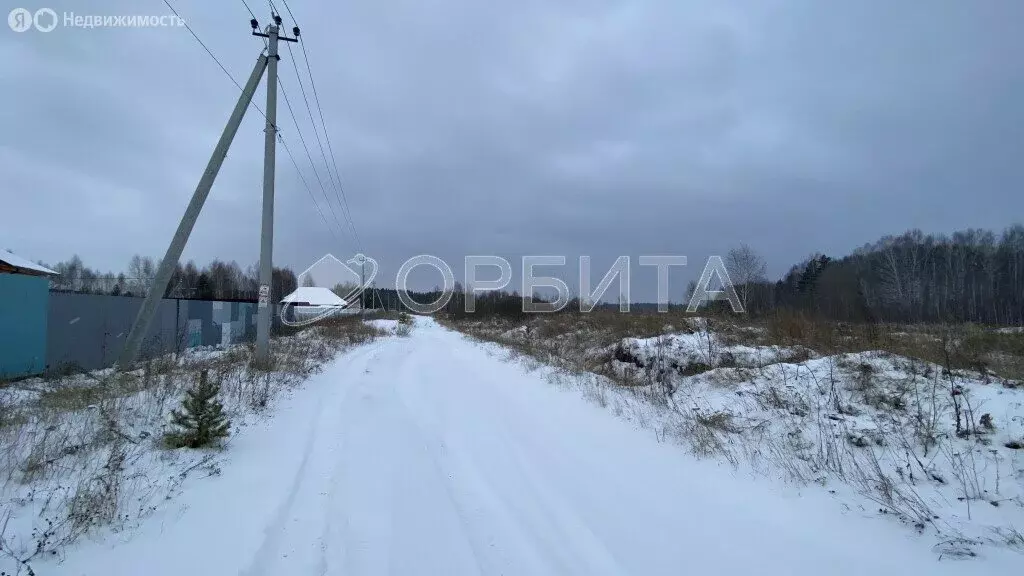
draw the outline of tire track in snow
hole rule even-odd
[[[345,574],[361,574],[353,563],[359,552],[366,549],[371,539],[357,536],[359,526],[354,526],[353,517],[360,509],[352,499],[362,499],[368,495],[367,488],[353,484],[354,467],[359,465],[353,455],[364,449],[375,440],[373,431],[367,428],[375,419],[374,390],[380,381],[387,381],[395,366],[389,357],[393,352],[396,342],[392,340],[382,343],[382,352],[373,364],[365,366],[361,374],[352,374],[357,380],[352,393],[340,407],[337,417],[343,421],[342,438],[337,469],[331,480],[331,488],[328,503],[328,521],[325,539],[330,543],[322,560],[322,574],[330,574],[334,567],[341,567],[334,572]],[[378,485],[390,481],[390,475],[378,472],[375,479]],[[341,519],[341,528],[337,527],[334,519]],[[379,507],[377,512],[386,513],[387,508]]]
[[[481,570],[477,553],[447,491],[444,472],[437,467],[423,434],[403,409],[395,391],[397,386],[404,387],[423,377],[408,371],[415,363],[407,339],[390,342],[380,360],[380,366],[361,387],[360,402],[351,399],[346,407],[347,434],[340,477],[336,490],[341,496],[345,525],[340,536],[332,539],[344,547],[338,573],[363,575],[423,573],[480,574]],[[332,557],[330,569],[336,568]]]
[[[263,543],[253,557],[247,569],[241,572],[240,576],[263,576],[277,573],[267,570],[277,562],[282,546],[282,542],[287,536],[288,520],[293,513],[299,495],[308,496],[303,489],[312,480],[309,476],[308,471],[311,456],[320,451],[315,450],[318,442],[325,438],[324,428],[329,425],[324,424],[325,414],[333,403],[325,401],[320,403],[315,416],[311,420],[305,436],[302,459],[293,477],[286,497],[279,505],[273,521],[265,527]],[[379,347],[373,347],[342,357],[347,361],[355,362],[357,366],[366,366],[379,354]],[[342,404],[352,388],[346,385],[333,388],[329,396],[331,400],[337,399],[338,404]],[[321,538],[321,548],[326,545],[325,541]],[[353,370],[349,368],[344,371],[349,374]],[[318,494],[327,494],[319,491]]]
[[[393,387],[391,393],[396,407],[400,408],[405,421],[415,430],[434,472],[444,488],[445,494],[460,522],[461,534],[472,553],[479,574],[490,573],[485,568],[480,549],[482,544],[476,536],[477,532],[468,520],[467,513],[464,505],[457,496],[452,482],[446,481],[452,479],[454,472],[444,466],[438,456],[438,451],[445,452],[445,442],[436,431],[427,431],[417,419],[414,412],[400,397]],[[422,359],[423,353],[411,355],[412,360],[400,373],[400,381],[414,385],[423,382],[415,376],[423,372]]]
[[[564,429],[548,435],[547,442],[532,443],[533,434],[523,434],[521,422],[531,422],[530,431],[549,430],[548,423],[526,413],[509,409],[519,404],[497,393],[502,385],[494,381],[495,371],[483,371],[472,361],[475,349],[460,350],[450,341],[462,337],[445,331],[431,334],[431,345],[420,345],[426,358],[444,357],[448,370],[461,377],[443,382],[435,382],[430,394],[422,394],[416,403],[422,414],[424,405],[466,406],[465,412],[438,419],[435,412],[435,422],[478,420],[470,428],[486,429],[489,442],[486,446],[473,445],[472,438],[468,443],[453,447],[453,454],[499,453],[506,455],[507,466],[500,471],[501,482],[515,482],[519,489],[502,494],[492,489],[493,483],[478,475],[480,481],[467,484],[492,493],[490,499],[497,502],[504,518],[514,523],[514,529],[531,542],[534,552],[543,552],[546,561],[531,570],[550,570],[556,574],[570,573],[579,568],[582,560],[588,574],[627,574],[599,536],[591,531],[587,522],[567,503],[572,501],[542,474],[536,464],[569,460],[570,453],[562,442],[553,441],[565,435]],[[442,355],[443,351],[453,349],[461,353]],[[557,534],[554,545],[549,537],[539,536]],[[511,425],[518,418],[519,426]]]
[[[432,381],[428,390],[423,386],[402,388],[407,398],[402,401],[411,417],[418,415],[421,430],[433,430],[440,446],[442,436],[449,449],[444,451],[445,468],[451,470],[452,493],[460,494],[466,502],[460,506],[464,520],[478,536],[478,548],[486,552],[488,574],[553,574],[568,573],[551,548],[564,544],[546,541],[535,522],[530,522],[534,501],[524,496],[531,492],[524,487],[499,489],[495,483],[496,477],[513,486],[520,475],[507,458],[499,458],[500,462],[476,460],[482,455],[508,454],[511,441],[507,429],[496,424],[502,420],[494,414],[481,412],[479,408],[487,405],[471,401],[474,386],[478,385],[475,371],[463,369],[455,359],[462,352],[431,336],[420,341],[418,356],[427,360],[418,367],[421,372],[436,372],[439,366],[430,366],[430,362],[441,364],[453,375],[451,379]],[[474,508],[478,513],[472,516],[464,510]],[[559,567],[552,572],[552,565]]]

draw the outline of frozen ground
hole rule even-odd
[[[345,353],[279,405],[275,417],[240,431],[223,457],[218,476],[187,481],[180,496],[156,509],[131,535],[106,535],[101,541],[76,543],[64,555],[33,566],[40,576],[228,574],[258,575],[509,574],[651,575],[688,573],[802,575],[1010,574],[1019,572],[1021,555],[994,548],[969,561],[938,559],[929,540],[899,526],[847,510],[821,490],[780,489],[774,483],[735,476],[731,468],[693,459],[669,443],[660,443],[648,432],[582,399],[572,388],[550,385],[551,370],[502,361],[494,346],[477,344],[422,318],[408,338],[384,338]]]
[[[1019,383],[964,370],[949,371],[928,362],[879,351],[816,357],[811,352],[770,346],[751,347],[721,344],[713,333],[701,332],[622,341],[616,354],[633,362],[612,361],[614,368],[642,381],[652,381],[671,390],[670,408],[690,425],[686,431],[706,444],[738,459],[771,465],[806,483],[844,484],[875,503],[882,514],[894,514],[921,532],[935,534],[941,543],[953,539],[960,545],[996,544],[1024,550],[1024,390]]]

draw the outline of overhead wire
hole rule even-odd
[[[314,206],[335,242],[341,243],[318,204],[315,197],[298,168],[298,165],[291,150],[279,129],[279,125],[275,124],[274,128],[282,145],[296,169],[298,175]],[[193,38],[216,63],[221,70],[242,93],[244,91],[243,87],[202,40],[192,28],[181,16],[169,0],[161,0],[184,25]],[[254,102],[250,100],[250,106],[257,110],[264,119],[269,121],[264,111]],[[255,14],[246,1],[242,0],[243,4],[255,20]],[[339,222],[339,227],[344,234],[344,229]],[[306,150],[312,164],[312,158]],[[338,221],[336,215],[334,221]]]
[[[279,78],[278,82],[288,110],[291,117],[296,128],[298,136],[308,159],[314,175],[322,191],[331,213],[339,227],[344,233],[344,228],[338,218],[333,206],[330,202],[327,191],[317,170],[316,169],[314,160],[303,135],[289,98],[283,84],[281,84]]]
[[[298,66],[295,63],[294,53],[290,42],[288,48],[296,78],[298,82],[305,106],[306,106],[309,119],[315,135],[318,145],[334,196],[339,206],[343,210],[342,214],[345,216],[344,208],[345,206],[339,193],[339,185],[331,171],[331,167],[328,161],[326,152],[316,124]],[[348,216],[347,221],[355,234],[355,229],[351,222],[351,218]]]
[[[299,45],[302,50],[308,76],[324,134],[337,182],[344,213],[356,239],[358,248],[362,250],[361,242],[351,212],[338,167],[336,154],[334,153],[315,82],[304,38],[300,37]],[[287,0],[281,0],[282,3],[295,26],[299,26],[298,21],[291,9]]]
[[[220,68],[231,80],[240,91],[244,91],[242,87],[234,77],[199,37],[192,28],[179,14],[172,4],[167,0],[162,0],[165,4],[185,27],[192,36],[202,47],[206,52],[217,64]],[[259,111],[263,114],[262,110]]]
[[[253,19],[256,19],[256,15],[246,1],[247,0],[241,0],[241,1],[250,14]]]
[[[313,118],[304,86],[295,61],[294,54],[291,47],[291,42],[286,42],[299,85],[310,117],[311,124],[318,142],[332,189],[340,207],[342,210],[342,214],[346,219],[356,239],[355,244],[356,248],[361,251],[361,247],[357,231],[352,220],[350,213],[346,215],[347,207],[347,201],[345,201],[343,194],[339,196],[340,182],[335,186],[335,178],[331,171],[331,167],[327,160],[316,124]],[[316,169],[314,161],[308,147],[302,134],[301,129],[290,103],[287,93],[279,76],[278,82],[300,139],[317,181],[320,186],[323,193],[329,209],[335,221],[342,233],[346,238],[350,239],[348,235],[345,231],[345,227],[337,216],[329,197],[326,192],[326,188],[323,183]],[[272,0],[267,1],[273,15],[280,16],[280,13]],[[285,7],[294,23],[294,16],[289,6],[285,5]],[[250,13],[255,19],[255,16],[247,3],[243,2]],[[292,156],[293,163],[298,170],[298,165]],[[312,195],[311,188],[306,190]],[[326,125],[324,125],[325,135],[326,137]],[[321,114],[321,120],[323,120],[322,112]]]
[[[306,191],[313,203],[314,207],[327,228],[330,232],[336,243],[341,244],[341,242],[334,232],[334,228],[330,225],[325,215],[319,206],[311,189],[304,178],[296,160],[286,142],[282,139],[281,143],[289,157]]]

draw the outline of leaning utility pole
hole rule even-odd
[[[261,276],[260,303],[264,303],[263,288],[268,287],[267,300],[269,300],[270,260],[270,250],[272,241],[273,205],[273,145],[276,134],[276,101],[277,39],[296,42],[295,38],[277,37],[281,19],[279,15],[274,15],[275,25],[267,26],[268,34],[257,33],[258,23],[255,19],[250,21],[254,35],[272,38],[273,56],[261,53],[248,80],[245,85],[175,233],[163,258],[153,282],[126,338],[125,345],[117,362],[118,369],[128,369],[137,357],[144,338],[148,332],[160,301],[164,296],[171,277],[180,259],[181,254],[208,196],[233,140],[265,70],[269,68],[274,87],[268,86],[267,138],[268,142],[270,168],[264,170],[264,205],[263,222],[264,234],[261,249]],[[262,327],[264,320],[269,328],[269,317],[261,306],[258,328]],[[269,172],[269,219],[267,180]],[[300,30],[295,26],[293,33],[297,37]],[[269,220],[271,231],[267,234]]]
[[[265,152],[263,184],[262,227],[261,240],[256,351],[256,360],[264,363],[269,360],[269,341],[272,318],[276,306],[270,302],[273,269],[272,264],[274,212],[274,192],[276,157],[277,64],[279,60],[278,47],[278,40],[296,42],[298,38],[279,37],[281,17],[275,14],[273,24],[267,26],[266,33],[253,32],[254,36],[268,38],[268,60],[265,142]],[[297,37],[300,30],[296,27],[292,30]]]

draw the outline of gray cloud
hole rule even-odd
[[[1011,0],[908,2],[712,1],[526,1],[508,5],[462,0],[339,3],[292,0],[310,56],[332,143],[364,249],[382,262],[382,278],[393,278],[401,259],[428,252],[456,262],[473,253],[592,255],[597,270],[620,254],[681,253],[690,257],[690,270],[678,274],[678,291],[707,256],[744,241],[758,247],[776,275],[813,250],[841,254],[870,240],[914,226],[939,233],[972,226],[998,228],[1019,219],[1023,208],[1021,152],[1024,147],[1024,43],[1013,28],[1024,16],[1024,4]],[[0,31],[0,48],[9,56],[4,81],[9,100],[0,114],[7,135],[0,147],[4,210],[24,217],[5,217],[0,243],[30,257],[54,262],[78,252],[89,265],[121,270],[133,253],[162,254],[238,92],[184,29],[58,30],[50,33]],[[262,117],[250,110],[185,253],[187,258],[257,260],[262,169]],[[300,270],[326,252],[349,254],[355,249],[339,231],[337,243],[320,220],[286,154],[278,150],[276,260]],[[244,80],[259,50],[240,2],[179,1],[174,4],[240,82]],[[328,181],[287,50],[281,61],[281,76],[324,184]],[[162,2],[93,1],[92,6],[52,2],[52,8],[86,14],[166,14]],[[279,112],[284,136],[330,222],[332,218],[282,100]],[[635,298],[654,298],[652,271],[638,281]]]

